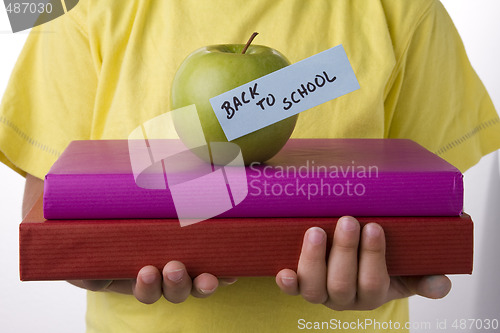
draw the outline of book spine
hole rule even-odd
[[[372,175],[351,174],[344,177],[331,177],[326,175],[306,177],[295,174],[266,174],[260,171],[248,170],[246,184],[228,184],[229,188],[234,191],[245,187],[248,192],[244,200],[229,210],[221,211],[220,217],[279,217],[334,216],[350,215],[363,216],[457,216],[463,211],[463,180],[460,172],[406,174],[394,172],[378,172]],[[132,176],[127,174],[111,175],[50,175],[46,177],[44,196],[44,215],[49,219],[161,218],[176,218],[177,214],[170,189],[154,190],[141,188],[136,185]],[[207,184],[201,187],[196,181],[186,182],[183,195],[178,194],[176,200],[189,203],[193,196],[206,196],[207,200],[214,200],[228,193],[214,193]]]
[[[44,185],[43,204],[44,216],[48,219],[103,219],[126,218],[146,218],[175,217],[176,213],[169,190],[150,190],[137,187],[131,174],[101,175],[54,175],[50,174],[46,176]]]
[[[323,228],[329,236],[330,245],[337,218],[297,218],[293,219],[269,218],[265,219],[215,219],[186,227],[180,227],[178,221],[172,219],[154,220],[69,221],[65,220],[51,221],[23,221],[20,226],[20,271],[22,280],[112,279],[135,278],[141,267],[151,263],[161,269],[170,260],[179,260],[185,263],[189,273],[194,276],[204,272],[210,272],[218,276],[272,276],[284,268],[296,269],[304,233],[309,227],[316,226]],[[376,222],[383,227],[386,238],[386,258],[389,274],[394,275],[467,274],[472,273],[473,225],[469,215],[459,217],[373,217],[359,218],[361,223]]]

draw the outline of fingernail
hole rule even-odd
[[[221,279],[221,283],[225,285],[231,285],[235,283],[239,279],[235,278],[226,278],[222,280]]]
[[[371,223],[365,226],[365,234],[366,232],[368,236],[373,237],[377,237],[381,234],[381,230],[382,230],[380,226],[376,224],[372,223]]]
[[[287,276],[283,277],[282,276],[281,280],[283,284],[284,285],[288,287],[294,286],[295,284],[295,278],[293,277],[285,277]]]
[[[170,281],[178,283],[179,282],[182,280],[184,274],[184,270],[182,269],[176,269],[178,270],[166,271],[167,277]]]
[[[199,290],[201,293],[207,295],[205,294],[210,294],[214,292],[216,288],[216,287],[212,289],[204,289],[200,288]]]
[[[156,279],[156,275],[153,273],[144,273],[141,275],[141,279],[143,283],[148,284],[152,284]]]
[[[339,221],[340,226],[339,227],[344,231],[353,231],[357,229],[358,227],[358,223],[354,218],[350,217],[342,217]]]
[[[322,243],[325,238],[325,234],[323,230],[317,227],[312,227],[308,232],[308,241],[314,245],[318,245]]]
[[[434,294],[438,297],[442,297],[448,293],[449,289],[449,284],[440,276],[427,276],[426,279],[427,285],[430,293]]]

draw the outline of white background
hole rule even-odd
[[[475,219],[475,263],[473,276],[452,276],[454,286],[449,296],[442,300],[427,300],[415,297],[411,299],[411,320],[416,324],[429,321],[436,332],[436,321],[446,321],[447,332],[457,332],[452,326],[454,319],[467,319],[500,318],[500,267],[498,258],[500,254],[500,244],[497,240],[500,234],[500,182],[499,155],[495,153],[486,157],[477,165],[465,173],[465,209]],[[64,282],[20,282],[18,270],[18,225],[20,221],[24,179],[0,163],[0,210],[2,214],[0,220],[0,332],[84,332],[85,292]],[[486,86],[498,110],[500,110],[500,22],[500,0],[445,0],[445,4],[463,39],[472,63]],[[27,36],[26,32],[12,34],[4,7],[0,4],[0,95],[4,92],[12,68]],[[420,328],[411,332],[424,332]],[[468,329],[459,332],[476,332]]]

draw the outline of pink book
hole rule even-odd
[[[119,140],[72,141],[45,177],[44,202],[44,216],[48,219],[180,218],[241,217],[312,217],[352,215],[359,216],[458,216],[463,210],[463,176],[458,169],[411,140],[401,139],[291,139],[275,157],[265,163],[256,163],[246,167],[239,167],[231,164],[215,165],[205,162],[183,148],[177,140],[159,140],[147,142]]]

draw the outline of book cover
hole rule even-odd
[[[285,267],[296,270],[304,233],[309,227],[316,226],[323,228],[329,236],[330,244],[337,218],[315,217],[281,218],[215,218],[182,228],[177,219],[125,219],[103,220],[46,220],[43,215],[40,199],[20,225],[20,280],[118,279],[135,278],[138,271],[145,265],[154,265],[161,269],[169,260],[179,260],[185,263],[190,274],[194,276],[207,271],[218,276],[272,276]],[[452,217],[359,217],[360,223],[377,222],[384,228],[386,239],[386,258],[390,275],[467,274],[472,273],[473,255],[473,222],[467,214]]]
[[[160,140],[136,144],[123,140],[74,141],[67,148],[45,177],[44,214],[47,219],[173,218],[191,214],[208,214],[204,217],[318,217],[350,215],[363,216],[459,216],[463,207],[463,179],[459,170],[413,141],[402,139],[290,139],[283,149],[267,163],[255,163],[245,168],[225,165],[212,165],[181,151],[174,140]],[[166,147],[173,147],[174,154],[163,153]]]

